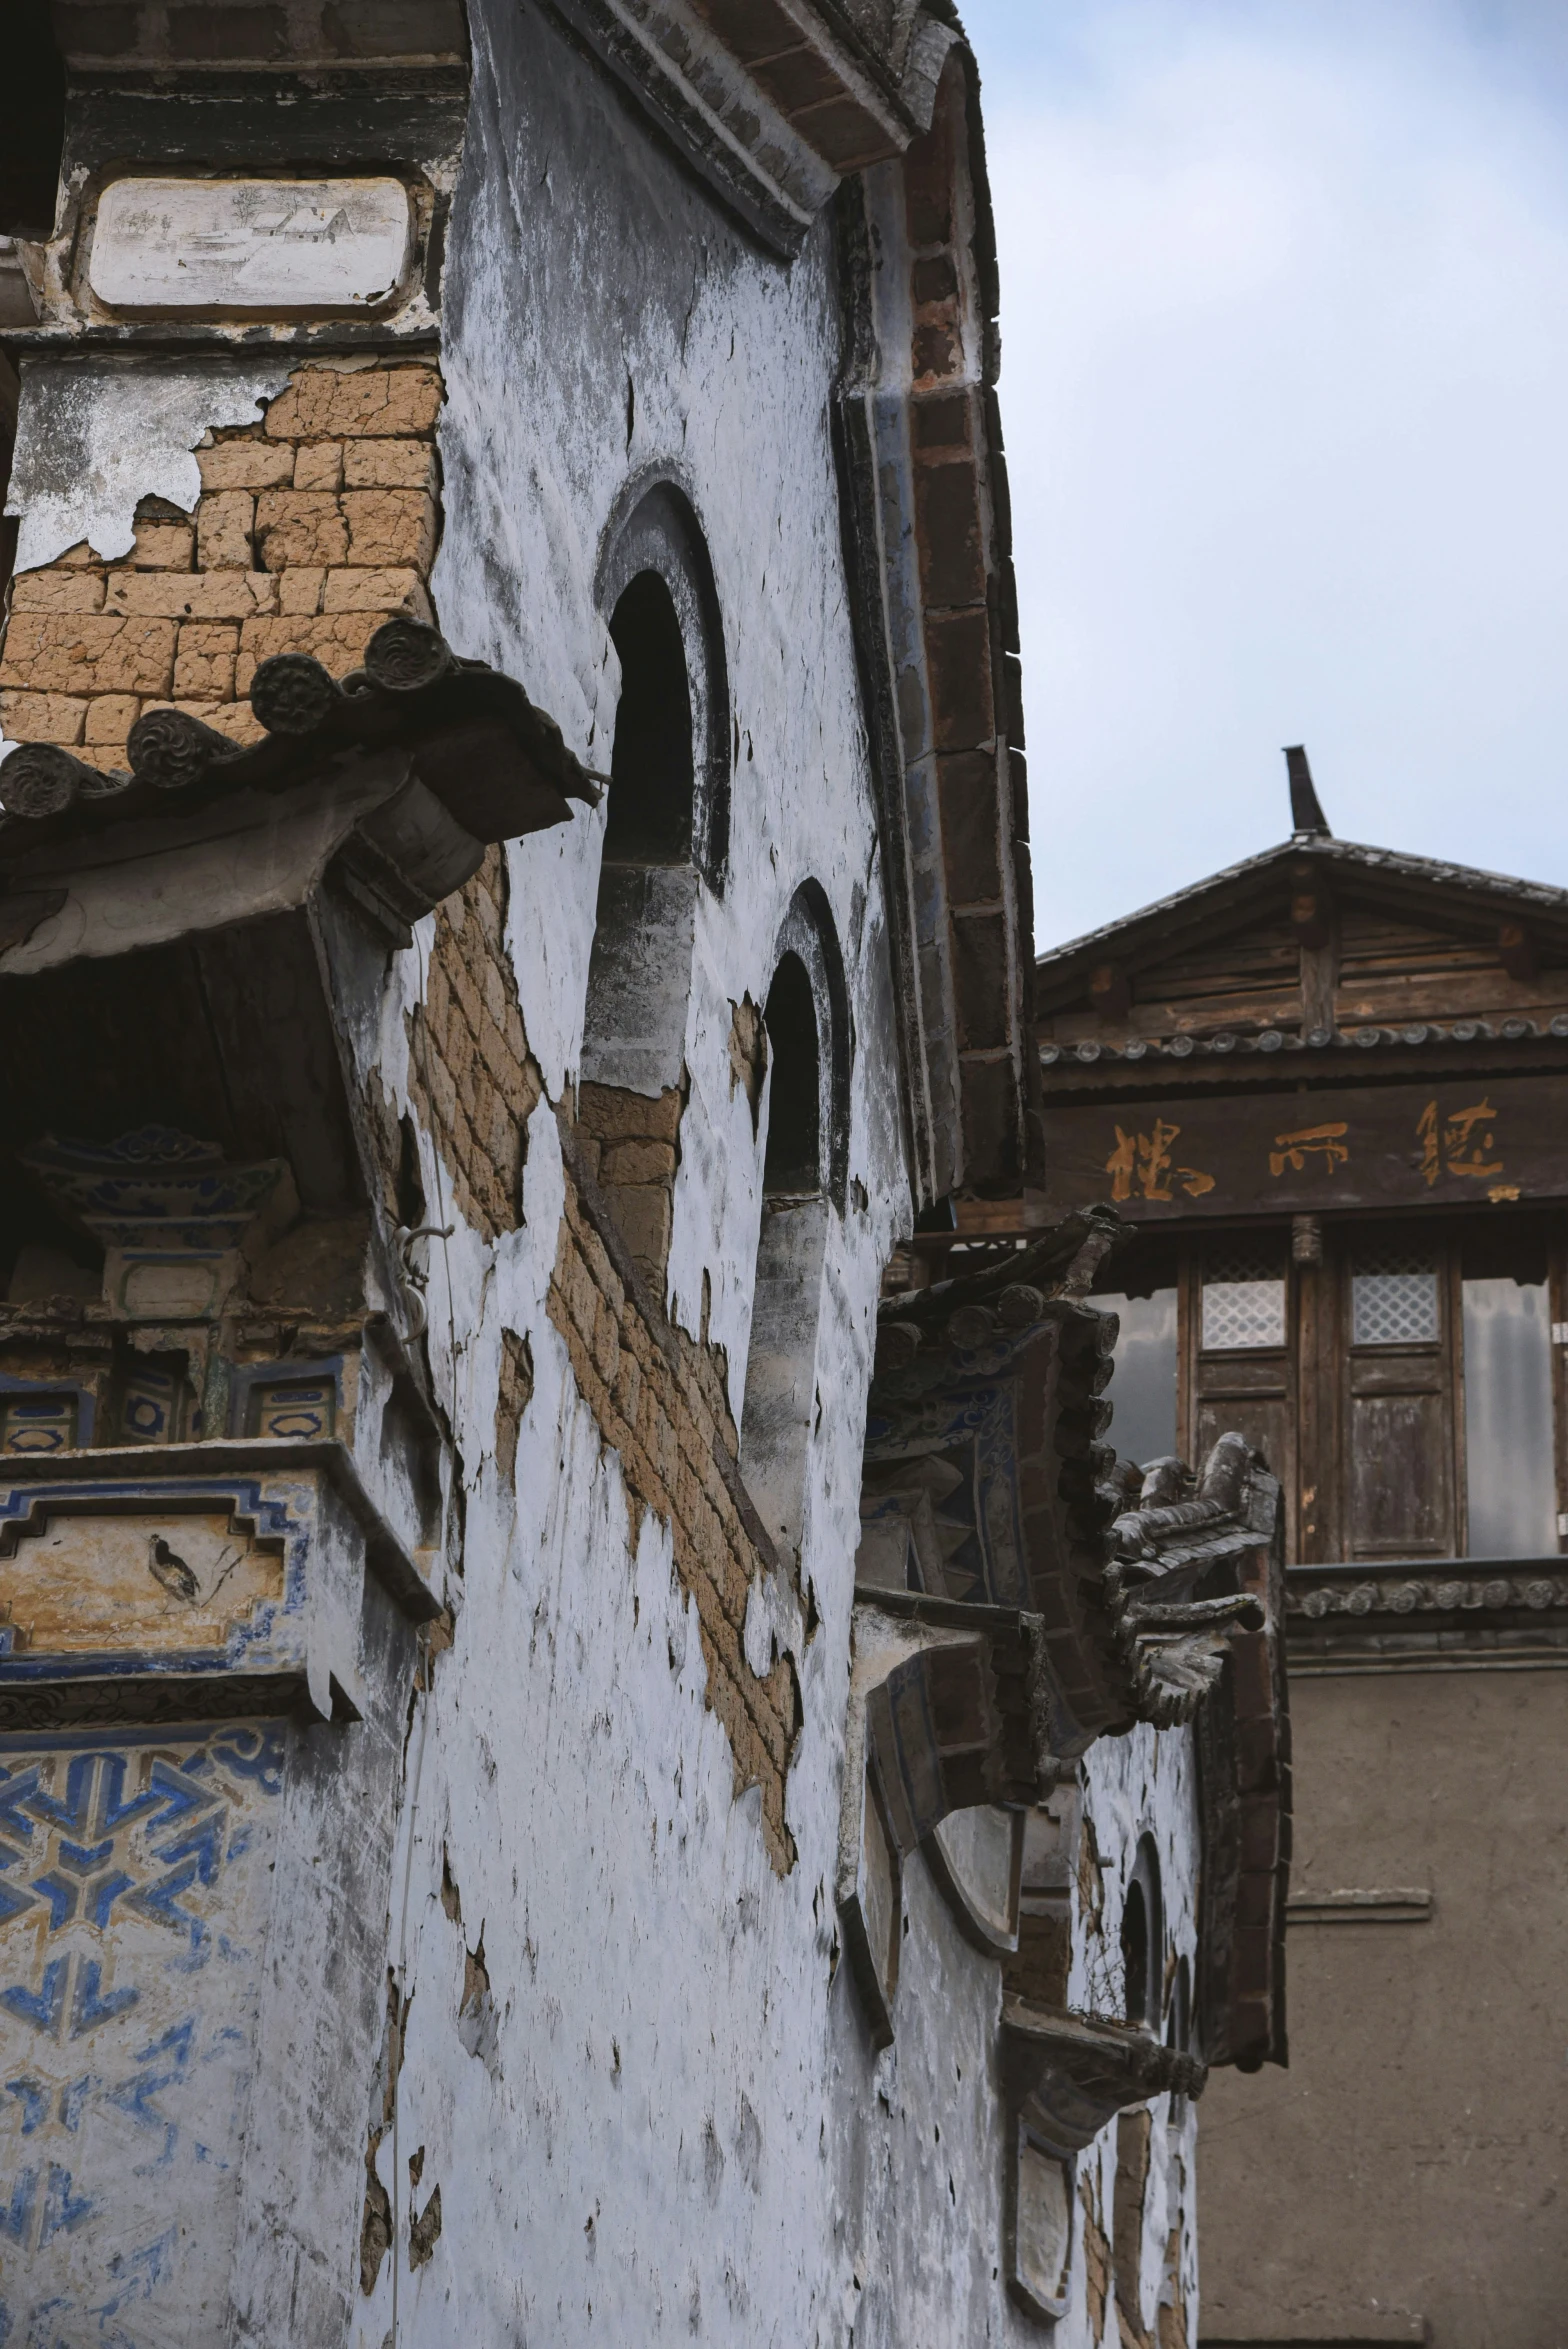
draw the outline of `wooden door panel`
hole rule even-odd
[[[1403,1353],[1391,1350],[1351,1355],[1349,1367],[1349,1391],[1353,1397],[1415,1393],[1447,1396],[1450,1382],[1448,1364],[1434,1349],[1414,1353]]]
[[[1351,1551],[1357,1557],[1454,1554],[1452,1439],[1445,1390],[1436,1386],[1423,1392],[1353,1394],[1350,1399],[1349,1486]]]

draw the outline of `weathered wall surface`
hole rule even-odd
[[[1560,2209],[1565,2170],[1560,1989],[1565,1932],[1563,1778],[1568,1749],[1561,1674],[1545,1671],[1356,1672],[1297,1677],[1291,1691],[1298,1821],[1292,1897],[1397,1887],[1431,1894],[1428,1921],[1293,1923],[1290,1935],[1291,2069],[1269,2087],[1221,2075],[1204,2103],[1204,2337],[1261,2342],[1309,2337],[1430,2341],[1436,2349],[1533,2349],[1557,2337],[1568,2276]]]
[[[627,1400],[617,1365],[592,1359],[583,1266],[554,1111],[578,1065],[602,819],[512,848],[507,935],[526,1040],[548,1093],[529,1119],[518,1228],[475,1229],[425,1147],[430,1218],[460,1227],[431,1257],[431,1354],[470,1485],[453,1647],[416,1710],[389,1956],[409,2004],[396,2125],[375,2155],[403,2245],[397,2324],[412,2339],[840,2339],[847,2272],[825,2261],[836,2176],[827,2059],[834,1926],[831,1897],[864,1389],[878,1276],[899,1208],[869,792],[843,592],[827,404],[838,336],[825,233],[791,272],[761,258],[628,118],[622,100],[534,11],[476,21],[474,105],[446,288],[443,545],[431,584],[439,621],[454,643],[517,674],[590,762],[608,766],[619,668],[594,591],[603,531],[630,480],[665,469],[681,482],[705,529],[726,629],[734,785],[730,882],[698,910],[685,1055],[690,1087],[674,1193],[667,1308],[678,1333],[729,1369],[704,1408],[740,1419],[760,1196],[760,1136],[730,1053],[735,1004],[765,998],[778,928],[801,881],[822,883],[848,965],[858,1028],[849,1213],[831,1218],[815,1380],[824,1397],[800,1569],[709,1607],[694,1585],[691,1529],[605,1441]],[[377,1033],[356,1040],[400,1101],[412,1094],[403,1010],[419,994],[422,944],[402,960]],[[509,1479],[495,1461],[506,1331],[527,1341],[533,1374]],[[776,1755],[745,1750],[777,1715],[768,1687],[798,1679],[802,1728],[786,1789]],[[379,2349],[392,2321],[393,2261],[360,2299],[355,2338]],[[407,2227],[440,2187],[440,2237],[411,2268]]]
[[[459,1229],[431,1251],[431,1354],[469,1484],[454,1642],[416,1708],[388,1958],[407,2009],[395,2135],[365,2114],[405,2265],[379,2262],[354,2337],[379,2349],[393,2320],[412,2338],[866,2340],[918,2318],[924,2342],[1034,2338],[1001,2285],[1002,2116],[994,2069],[1000,1971],[962,1943],[921,1864],[910,1870],[904,2041],[876,2066],[836,1942],[832,1898],[864,1391],[877,1280],[906,1192],[893,1098],[871,802],[843,587],[827,410],[838,336],[825,231],[788,273],[736,238],[650,141],[627,133],[620,100],[537,16],[488,12],[476,24],[473,121],[450,247],[440,449],[447,502],[433,600],[452,641],[518,675],[591,762],[608,765],[619,670],[593,590],[607,520],[637,478],[675,477],[704,525],[725,623],[734,775],[729,882],[698,903],[665,1304],[708,1427],[742,1415],[762,1142],[732,1048],[738,1003],[765,998],[777,931],[802,880],[825,890],[847,965],[856,1033],[847,1212],[830,1216],[816,1357],[816,1416],[799,1572],[757,1570],[740,1608],[745,1545],[725,1536],[717,1579],[693,1568],[723,1506],[685,1507],[638,1418],[655,1363],[579,1207],[554,1116],[579,1062],[600,818],[510,849],[506,933],[528,1053],[545,1089],[529,1120],[516,1228],[466,1208],[473,1180],[425,1157],[428,1214]],[[358,1056],[403,1100],[421,1091],[403,1014],[420,990],[422,940]],[[1116,1791],[1102,1846],[1114,1871],[1121,1812],[1185,1837],[1190,1789],[1173,1759],[1162,1783]],[[962,2251],[933,2275],[922,2222],[926,2201]],[[525,1342],[532,1385],[520,1414],[501,1390]],[[799,1729],[786,1782],[778,1739],[798,1682]]]
[[[623,1136],[603,1087],[581,1116],[584,1012],[605,818],[596,813],[499,851],[390,957],[325,903],[317,917],[387,1220],[421,1227],[402,1310],[423,1290],[430,1388],[453,1489],[424,1491],[387,1363],[367,1368],[351,1437],[365,1485],[412,1550],[439,1563],[446,1614],[410,1696],[397,1801],[384,1721],[375,1784],[345,1768],[339,1816],[319,1770],[299,1847],[275,1884],[265,1973],[279,2023],[257,2060],[287,2093],[250,2096],[235,2294],[237,2338],[335,2337],[345,2296],[360,2349],[493,2342],[1000,2343],[1038,2339],[1003,2283],[1004,2109],[996,2057],[1001,1970],[962,1940],[922,1861],[910,1864],[896,2045],[873,2059],[833,1910],[864,1417],[879,1276],[909,1211],[877,843],[828,426],[840,326],[827,219],[788,268],[747,241],[542,7],[475,5],[471,129],[448,242],[441,353],[302,367],[205,361],[148,444],[145,488],[116,460],[85,508],[58,483],[48,532],[26,544],[3,670],[6,727],[116,765],[138,712],[172,698],[240,737],[254,663],[275,650],[313,651],[341,676],[388,613],[432,609],[452,645],[517,677],[588,763],[610,765],[620,671],[599,592],[611,524],[656,480],[677,483],[704,533],[725,642],[729,868],[676,939],[686,1014],[678,1067]],[[811,1432],[786,1555],[777,1555],[723,1457],[743,1427],[769,1103],[752,1047],[786,915],[807,882],[836,941],[848,996],[847,1161],[824,1188],[819,1301],[796,1329]],[[1175,2349],[1191,2339],[1190,2121],[1156,2107],[1085,2157],[1068,2349],[1110,2336]],[[1166,1860],[1167,1950],[1192,1957],[1195,1818],[1188,1740],[1143,1732],[1090,1757],[1071,2001],[1122,2012],[1117,1920],[1138,1835],[1152,1831]],[[375,1857],[336,1916],[325,1913],[326,1850]],[[366,1984],[385,1991],[386,2039],[374,2064]],[[657,1195],[637,1244],[630,1190]],[[27,2225],[55,2223],[29,2187]]]
[[[374,630],[397,610],[430,616],[425,587],[438,530],[433,432],[440,399],[439,373],[429,362],[317,364],[295,370],[207,360],[143,372],[44,361],[27,368],[13,501],[25,514],[0,674],[0,729],[7,740],[60,742],[103,771],[126,765],[126,738],[142,709],[174,704],[243,743],[261,739],[246,697],[257,663],[280,651],[313,653],[337,676],[354,667]],[[260,421],[237,421],[265,405]]]
[[[836,2116],[826,2120],[835,2144],[834,2244],[845,2263],[842,2337],[862,2349],[893,2349],[918,2321],[922,2338],[946,2343],[1055,2341],[1063,2349],[1097,2349],[1101,2341],[1173,2349],[1197,2342],[1197,2269],[1193,2110],[1163,2096],[1123,2120],[1147,2124],[1148,2164],[1131,2197],[1133,2253],[1116,2279],[1112,2252],[1119,2132],[1113,2125],[1080,2160],[1069,2314],[1043,2330],[1015,2309],[1001,2282],[1006,2116],[997,2066],[1000,1973],[965,1944],[927,1869],[918,1861],[905,1872],[905,1932],[893,2047],[872,2057],[852,1998],[835,1989],[832,2016]],[[1144,1729],[1094,1747],[1084,1767],[1084,1817],[1072,1902],[1069,2006],[1117,2017],[1124,2011],[1120,1918],[1138,1838],[1152,1832],[1161,1848],[1170,1972],[1196,1949],[1196,1799],[1189,1734]]]
[[[260,1947],[268,1921],[286,1754],[277,1726],[236,1725],[203,1734],[127,1728],[94,1736],[25,1734],[0,1739],[0,1851],[12,1879],[4,1889],[8,1980],[3,1999],[6,2188],[3,2290],[10,2317],[22,2320],[45,2278],[56,2327],[86,2326],[130,2307],[181,2323],[185,2341],[212,2337],[224,2321],[239,2208],[240,2175],[261,2002]],[[102,2217],[112,2199],[119,2261],[108,2259]]]

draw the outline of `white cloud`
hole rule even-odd
[[[981,60],[1003,275],[1004,399],[1021,600],[1041,944],[1080,931],[1284,835],[1288,821],[1281,744],[1305,739],[1331,821],[1345,835],[1568,883],[1568,399],[1568,150],[1551,97],[1568,95],[1568,45],[1550,13],[1433,1],[1075,0],[1061,6],[970,0],[965,14]]]

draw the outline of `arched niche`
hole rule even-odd
[[[1158,2035],[1162,2020],[1164,1956],[1164,1920],[1158,1855],[1153,1836],[1146,1832],[1139,1840],[1123,1906],[1120,1934],[1124,1984],[1124,2013],[1127,2021]]]
[[[826,895],[816,883],[807,883],[797,892],[778,937],[764,1012],[769,1068],[763,1116],[762,1200],[741,1435],[742,1474],[769,1534],[785,1554],[798,1560],[803,1521],[807,1455],[816,1413],[815,1367],[823,1265],[830,1219],[842,1209],[847,1178],[850,1033],[843,965]]]
[[[693,510],[677,484],[661,479],[627,491],[610,521],[596,580],[596,594],[621,663],[621,677],[580,1071],[585,1081],[655,1097],[679,1084],[690,982],[695,908],[700,885],[722,891],[727,864],[729,824],[728,688],[719,610],[710,559]]]

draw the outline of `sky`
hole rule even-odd
[[[1304,741],[1328,821],[1339,836],[1568,885],[1568,11],[1562,0],[960,0],[980,68],[1001,267],[1002,397],[1020,598],[1039,947],[1059,943],[1282,839],[1290,831],[1283,745]]]

